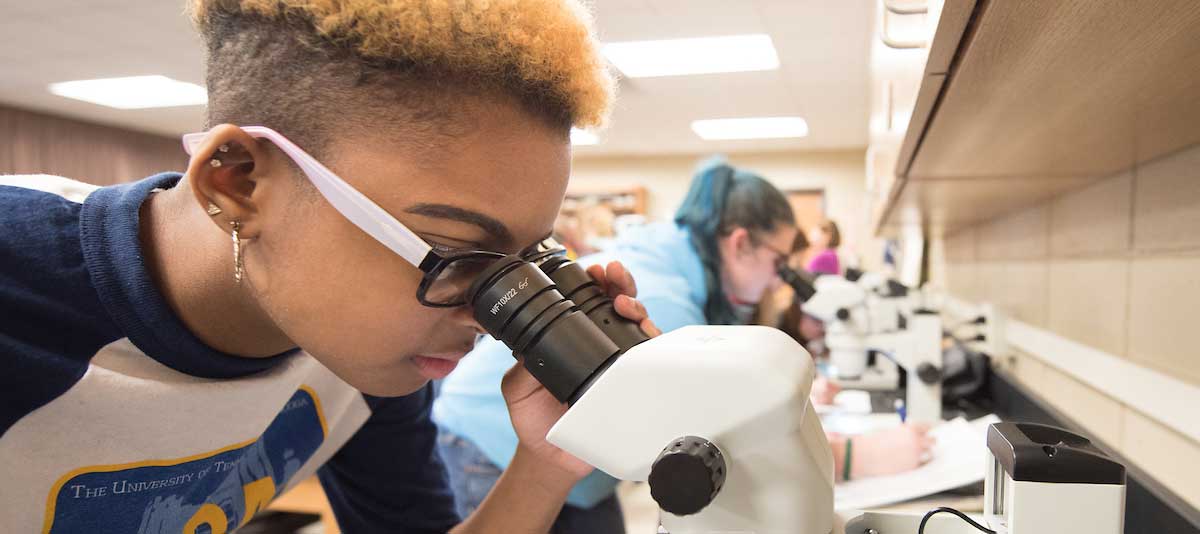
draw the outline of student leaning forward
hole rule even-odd
[[[207,46],[208,131],[184,136],[189,167],[113,187],[92,188],[58,177],[4,177],[27,187],[0,186],[0,480],[0,524],[5,532],[101,533],[232,532],[298,480],[318,474],[344,532],[546,532],[573,484],[591,469],[542,438],[565,408],[519,367],[505,377],[504,392],[521,447],[483,506],[463,521],[456,515],[429,415],[432,396],[428,381],[448,375],[480,330],[462,303],[465,286],[495,256],[523,251],[549,235],[564,194],[570,163],[569,129],[602,123],[613,93],[586,12],[572,0],[500,0],[489,2],[282,0],[195,0],[189,11]],[[615,264],[591,273],[619,292],[618,311],[653,331],[624,268]]]

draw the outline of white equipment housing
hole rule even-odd
[[[787,335],[775,329],[756,326],[688,326],[642,343],[626,352],[599,377],[548,433],[547,440],[618,479],[646,481],[659,452],[682,436],[701,436],[719,448],[728,466],[724,484],[711,503],[697,513],[683,517],[663,512],[662,525],[672,534],[756,533],[761,534],[827,534],[833,530],[833,469],[831,452],[819,419],[808,400],[815,367],[807,351]]]
[[[991,457],[985,473],[984,525],[999,534],[1034,534],[1068,532],[1096,534],[1123,534],[1126,484],[1124,466],[1107,457],[1086,438],[1058,428],[1036,424],[998,423],[989,426],[987,444]],[[848,534],[909,534],[917,532],[922,514],[867,512],[849,521],[844,532]],[[949,514],[931,516],[924,534],[978,534],[978,530],[961,519]]]
[[[662,527],[671,534],[829,534],[834,531],[832,455],[820,422],[808,399],[815,368],[809,355],[799,344],[778,330],[754,326],[689,326],[636,345],[600,374],[546,436],[550,442],[619,479],[650,482],[653,495],[660,461],[691,437],[704,440],[699,458],[722,458],[714,483],[715,490],[689,515],[661,514]],[[1126,470],[1082,437],[1057,428],[1033,424],[999,423],[989,426],[987,444],[992,456],[986,474],[984,522],[998,533],[1088,532],[1094,534],[1122,533]],[[853,518],[844,526],[847,534],[915,534],[921,515],[868,512]],[[958,517],[940,513],[931,517],[924,534],[965,534],[978,532]],[[669,478],[667,488],[691,488]]]
[[[829,348],[831,362],[838,372],[835,381],[843,388],[873,390],[898,388],[898,366],[902,367],[907,376],[906,407],[908,420],[935,423],[941,421],[942,322],[938,314],[914,310],[910,299],[901,297],[884,297],[878,292],[884,282],[867,272],[856,283],[837,276],[820,276],[814,281],[815,294],[803,306],[803,311],[825,322],[825,344]],[[888,354],[894,361],[877,358],[875,366],[867,366],[869,350]],[[902,315],[906,324],[900,325]]]

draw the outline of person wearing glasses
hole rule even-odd
[[[501,386],[518,444],[510,465],[484,503],[464,520],[456,512],[430,414],[433,397],[429,381],[447,376],[482,331],[464,304],[464,290],[481,270],[506,254],[538,251],[559,211],[570,169],[569,129],[600,124],[610,105],[612,87],[585,9],[573,0],[525,0],[514,2],[192,0],[189,10],[206,44],[207,132],[184,136],[187,171],[158,174],[129,184],[96,188],[53,176],[0,178],[26,187],[0,186],[0,413],[0,521],[6,532],[228,533],[307,476],[318,475],[343,532],[547,532],[571,487],[592,469],[543,439],[565,408],[519,366],[509,372]],[[624,268],[615,264],[589,271],[615,295],[617,311],[655,335]]]
[[[759,299],[780,282],[778,273],[798,232],[792,210],[783,194],[763,178],[718,160],[705,163],[694,177],[690,189],[673,222],[648,225],[633,235],[619,237],[613,248],[578,260],[581,265],[600,265],[619,260],[637,280],[638,297],[657,326],[665,332],[691,324],[745,324]],[[458,369],[442,382],[433,417],[442,430],[438,442],[448,467],[460,514],[468,514],[486,504],[486,496],[506,468],[517,462],[520,439],[509,424],[500,380],[514,360],[506,345],[488,336],[464,359]],[[574,487],[551,532],[557,534],[614,534],[625,532],[622,513],[614,493],[616,481],[597,470]]]

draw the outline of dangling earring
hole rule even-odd
[[[241,251],[239,231],[241,226],[239,221],[234,220],[230,223],[232,227],[232,237],[234,261],[234,276],[235,280],[239,285],[242,281],[244,268]]]
[[[206,211],[208,215],[213,216],[217,215],[222,213],[222,209],[214,203],[210,202],[209,201]]]

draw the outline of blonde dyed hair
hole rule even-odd
[[[588,10],[576,0],[187,0],[190,16],[208,45],[210,123],[235,119],[288,122],[285,115],[304,108],[338,114],[325,99],[343,107],[379,108],[398,103],[412,109],[406,120],[442,117],[452,113],[454,100],[446,95],[463,91],[503,94],[514,98],[526,109],[558,126],[595,127],[606,123],[616,85],[601,56]],[[292,101],[273,113],[261,93],[272,93]],[[374,92],[370,97],[352,96],[359,88]],[[321,126],[308,124],[318,133]]]

